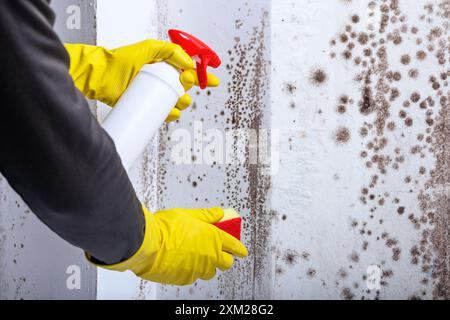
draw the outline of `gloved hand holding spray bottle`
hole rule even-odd
[[[151,233],[150,237],[145,237],[142,246],[135,255],[127,261],[115,265],[101,266],[108,269],[122,271],[129,269],[138,275],[146,279],[164,283],[177,284],[188,284],[193,282],[196,278],[211,279],[214,275],[211,270],[216,270],[209,258],[204,260],[203,264],[187,274],[170,269],[176,266],[181,267],[175,263],[167,266],[167,256],[172,256],[172,262],[180,258],[178,253],[171,248],[162,245],[160,239],[154,239],[157,235],[166,233],[169,238],[172,231],[166,230],[164,226],[177,226],[178,230],[184,229],[187,234],[192,233],[193,240],[200,233],[205,236],[204,246],[211,248],[205,250],[219,254],[216,260],[218,268],[225,270],[232,266],[234,254],[243,258],[248,252],[241,243],[231,239],[233,237],[240,240],[241,226],[241,219],[234,209],[225,209],[223,219],[217,223],[215,218],[222,209],[218,208],[205,209],[200,213],[198,209],[168,210],[156,220],[144,207],[144,213],[146,217],[146,234]],[[129,170],[135,161],[143,152],[177,101],[185,93],[179,78],[180,74],[176,68],[164,62],[158,62],[151,64],[144,65],[120,98],[102,125],[112,138],[125,169]],[[217,54],[205,44],[191,35],[179,30],[169,30],[169,36],[172,42],[181,46],[197,63],[197,73],[200,89],[206,88],[208,81],[207,66],[215,68],[220,67],[221,61]],[[186,216],[201,220],[207,223],[212,223],[229,234],[215,232],[206,225],[202,226],[202,230],[186,230],[190,225],[190,220]],[[185,243],[184,247],[190,248],[188,234],[184,239]],[[153,256],[154,261],[150,264],[146,260]],[[193,229],[198,228],[198,224],[193,223]],[[185,265],[186,271],[193,267]],[[199,246],[193,242],[192,247]],[[216,249],[217,244],[222,247]],[[158,255],[166,257],[160,259]],[[184,262],[180,261],[182,267]]]

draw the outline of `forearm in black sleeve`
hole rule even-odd
[[[144,221],[141,206],[110,138],[91,114],[86,100],[75,87],[68,73],[69,61],[64,47],[52,29],[54,16],[46,1],[40,0],[0,0],[0,137],[0,171],[38,217],[57,234],[105,263],[114,263],[130,257],[139,247],[143,238]]]

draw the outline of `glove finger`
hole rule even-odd
[[[238,240],[234,237],[227,233],[221,230],[220,229],[220,233],[222,238],[222,250],[231,254],[242,258],[247,256],[248,255],[248,251],[246,247]]]
[[[223,218],[224,214],[224,212],[222,208],[218,207],[212,207],[212,208],[190,209],[183,209],[182,213],[183,212],[191,216],[192,217],[200,220],[207,223],[213,224],[219,221]]]
[[[180,119],[181,115],[181,111],[178,108],[174,107],[175,108],[172,108],[169,114],[165,120],[166,123],[169,123]]]
[[[198,86],[199,84],[196,68],[183,71],[180,76],[180,80],[185,90],[186,91],[190,90],[194,85]],[[207,73],[207,86],[210,87],[215,87],[219,86],[221,80],[214,75],[210,73]]]
[[[190,95],[186,94],[185,94],[181,96],[177,102],[176,107],[176,108],[180,110],[184,110],[190,106],[192,102]]]
[[[234,256],[226,252],[222,252],[222,253],[219,258],[218,265],[217,267],[222,271],[225,271],[231,268],[234,262]]]
[[[209,280],[210,280],[215,277],[216,273],[216,268],[212,268],[211,270],[204,275],[201,276],[200,279],[208,281]]]
[[[182,47],[176,44],[162,41],[163,45],[161,49],[157,51],[153,57],[154,61],[164,61],[179,69],[185,70],[186,69],[191,69],[194,67],[194,63],[191,57],[186,53]]]
[[[183,86],[185,91],[189,91],[195,84],[195,75],[196,73],[194,69],[190,69],[190,70],[183,71],[180,75],[180,81]]]

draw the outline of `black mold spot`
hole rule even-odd
[[[339,99],[340,103],[344,104],[348,104],[349,102],[349,97],[346,95],[342,95]]]
[[[352,58],[352,54],[351,51],[347,50],[345,50],[342,54],[342,55],[344,59],[349,60]]]
[[[349,39],[347,35],[344,33],[340,35],[339,38],[342,43],[346,43]]]
[[[311,255],[309,252],[304,251],[301,255],[304,260],[308,261]]]
[[[346,270],[342,269],[340,269],[338,273],[338,276],[343,279],[347,278],[348,276],[348,274]]]
[[[395,130],[396,126],[395,122],[392,122],[392,121],[388,123],[387,126],[388,130],[393,131]]]
[[[325,84],[326,83],[328,79],[328,75],[327,74],[324,70],[319,68],[312,71],[310,77],[310,81],[313,85],[317,86],[321,86]]]
[[[400,60],[403,65],[409,65],[411,61],[411,57],[407,54],[401,56],[401,60]]]
[[[354,263],[358,263],[360,259],[359,255],[358,253],[354,251],[350,256],[351,261],[356,262]]]
[[[417,79],[419,75],[419,71],[416,69],[410,69],[408,73],[409,76],[413,79]]]
[[[362,45],[363,45],[367,44],[369,40],[369,36],[366,33],[362,32],[358,35],[358,42]]]
[[[401,249],[399,247],[395,247],[394,249],[393,247],[392,254],[393,252],[392,259],[395,261],[399,261],[401,252]]]
[[[294,95],[297,89],[296,85],[295,84],[291,82],[287,82],[286,84],[285,82],[284,88],[284,92],[285,92],[290,95]]]
[[[416,58],[420,61],[422,61],[426,59],[427,55],[425,51],[421,50],[419,50],[416,54]]]
[[[356,24],[357,23],[360,21],[360,17],[358,15],[354,15],[351,17],[351,21]]]
[[[336,112],[340,114],[342,114],[346,113],[347,109],[348,108],[344,105],[340,105],[336,108]]]
[[[375,108],[375,105],[372,94],[372,90],[369,86],[365,86],[362,91],[362,99],[360,103],[360,111],[363,115],[367,115],[373,112]]]
[[[365,127],[361,127],[359,131],[359,132],[362,137],[366,137],[367,136],[369,132],[367,128]],[[366,155],[367,157],[367,154]]]
[[[349,129],[345,127],[340,127],[335,131],[334,136],[335,142],[338,144],[344,144],[348,142],[350,140],[351,136]]]
[[[413,92],[411,96],[411,98],[410,98],[413,103],[417,103],[420,100],[421,96],[418,92]]]
[[[310,278],[314,278],[317,273],[317,271],[315,269],[311,268],[310,267],[307,271],[307,276]]]
[[[296,251],[292,250],[287,250],[283,258],[284,261],[289,265],[293,265],[297,263],[299,255]]]
[[[341,294],[341,298],[345,300],[353,300],[355,296],[352,292],[350,288],[344,288],[343,290],[342,288]]]

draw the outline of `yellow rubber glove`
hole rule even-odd
[[[116,104],[131,82],[144,64],[164,61],[181,70],[186,70],[180,74],[180,80],[187,92],[194,85],[198,84],[197,74],[194,70],[194,62],[179,45],[168,42],[156,40],[146,40],[134,44],[111,50],[102,47],[82,44],[64,44],[70,58],[70,67],[69,72],[77,88],[88,98],[98,100],[112,107]],[[181,97],[165,121],[173,121],[179,118],[182,110],[186,109],[192,102],[190,95],[186,94]],[[219,79],[212,74],[208,74],[208,86],[215,87],[219,85]]]
[[[217,268],[224,271],[232,267],[234,260],[234,256],[243,257],[247,256],[248,252],[244,245],[234,237],[212,225],[221,220],[224,214],[223,210],[218,207],[208,209],[173,209],[157,212],[153,214],[144,208],[144,213],[146,224],[144,239],[142,245],[132,257],[120,263],[113,265],[94,265],[111,270],[120,271],[130,270],[143,279],[164,284],[183,285],[191,284],[198,279],[209,280],[215,276]],[[88,259],[92,262],[88,254]]]

